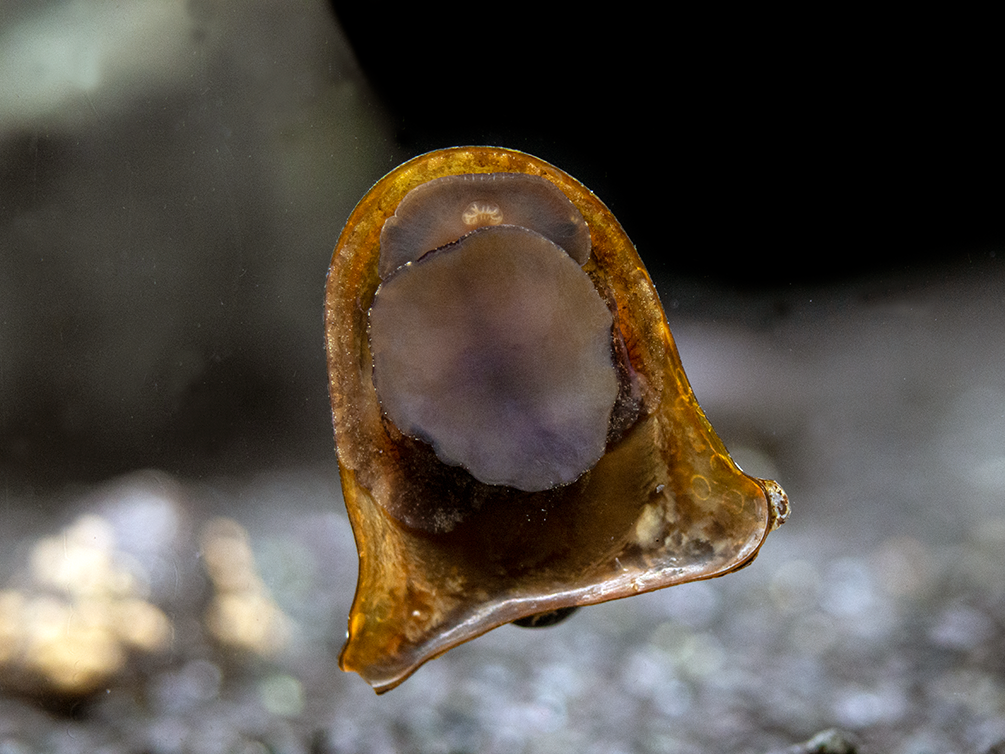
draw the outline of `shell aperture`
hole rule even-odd
[[[550,240],[527,228],[504,225],[477,229],[455,243],[400,268],[377,289],[369,320],[374,385],[385,413],[403,433],[427,440],[444,463],[464,467],[479,481],[491,485],[507,485],[523,491],[541,491],[573,481],[594,465],[604,452],[610,417],[619,388],[611,356],[612,316],[579,264]]]

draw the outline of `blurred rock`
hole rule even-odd
[[[399,160],[384,123],[324,0],[290,4],[268,0],[146,0],[124,6],[114,0],[76,0],[64,3],[20,3],[5,9],[0,41],[0,338],[4,368],[0,380],[0,469],[18,485],[101,478],[144,466],[193,471],[247,464],[250,447],[270,447],[276,454],[326,453],[331,447],[320,323],[324,280],[332,250],[347,214],[372,181]]]
[[[217,518],[204,525],[200,537],[205,566],[213,585],[214,590],[205,618],[206,627],[214,638],[229,647],[265,656],[271,655],[282,649],[287,642],[292,627],[288,618],[276,604],[257,572],[247,532],[233,519]]]
[[[96,498],[103,500],[99,509],[86,512],[55,535],[41,538],[32,545],[27,564],[0,593],[0,679],[32,696],[84,697],[103,687],[123,672],[132,653],[162,654],[170,648],[174,629],[165,612],[151,601],[151,582],[162,579],[157,558],[178,548],[181,512],[171,494],[174,490],[163,477],[150,475],[131,478],[111,486]]]
[[[819,733],[804,743],[785,750],[785,754],[867,754],[857,736],[842,730],[834,729],[829,729]]]

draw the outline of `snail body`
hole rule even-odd
[[[788,501],[776,482],[749,477],[735,465],[702,412],[689,386],[655,289],[628,236],[600,200],[566,173],[531,155],[499,148],[467,147],[440,150],[412,159],[380,180],[353,211],[335,249],[326,287],[325,322],[330,394],[343,493],[360,555],[359,580],[339,665],[362,676],[380,693],[396,686],[429,659],[506,622],[535,623],[533,617],[727,573],[751,562],[768,533],[787,517]]]

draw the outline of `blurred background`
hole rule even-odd
[[[19,752],[387,752],[777,752],[833,725],[852,730],[882,752],[984,752],[1005,736],[1005,606],[1001,589],[1005,572],[1005,234],[999,52],[979,35],[979,19],[958,32],[944,18],[804,17],[686,8],[655,18],[629,7],[596,13],[531,6],[396,9],[318,0],[16,0],[0,7],[0,747]],[[322,291],[332,248],[353,205],[382,174],[416,154],[454,144],[497,144],[530,152],[573,174],[605,201],[634,240],[657,285],[696,397],[745,470],[781,481],[795,512],[750,568],[730,576],[585,610],[553,629],[531,632],[505,627],[448,654],[381,699],[335,663],[355,582],[356,557],[338,488],[322,342]]]

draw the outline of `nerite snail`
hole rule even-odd
[[[382,178],[353,210],[335,249],[327,281],[325,319],[330,393],[342,488],[360,556],[359,580],[339,665],[364,677],[379,693],[398,685],[422,663],[499,625],[730,572],[751,562],[766,537],[788,514],[788,500],[776,482],[748,477],[734,463],[693,397],[654,287],[629,238],[601,201],[574,179],[539,158],[499,147],[442,149],[413,159]]]

